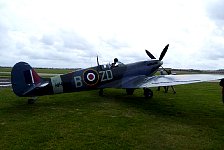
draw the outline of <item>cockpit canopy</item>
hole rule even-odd
[[[121,62],[118,61],[115,65],[115,67],[112,67],[112,63],[111,65],[110,63],[101,65],[99,66],[103,69],[111,69],[119,67],[125,66],[125,64]]]
[[[115,64],[115,66],[120,67],[125,65],[125,64],[119,61]]]

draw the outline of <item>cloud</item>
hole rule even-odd
[[[64,67],[67,62],[67,64],[71,64],[72,63],[78,67],[77,65],[83,66],[85,65],[79,63],[83,63],[88,61],[85,61],[90,58],[88,57],[96,56],[96,52],[94,46],[81,36],[80,36],[75,32],[71,30],[58,30],[51,34],[45,34],[39,39],[31,38],[32,44],[33,42],[35,48],[39,48],[37,53],[32,50],[27,51],[29,52],[33,52],[29,55],[30,59],[42,60],[46,60],[46,59],[54,61],[62,61],[62,62],[66,60],[66,63],[64,63]]]
[[[207,13],[210,18],[215,20],[224,21],[224,15],[223,11],[224,5],[224,1],[220,0],[214,0],[207,3]]]
[[[119,50],[123,48],[128,48],[129,46],[127,45],[129,44],[121,41],[117,41],[119,40],[115,38],[107,39],[105,40],[101,38],[101,39],[106,45],[106,47],[109,47],[115,50]]]
[[[218,65],[215,65],[212,67],[217,68],[219,65],[221,69],[222,67],[223,69],[223,65],[221,66],[219,62],[222,62],[224,59],[224,16],[223,10],[224,6],[224,1],[220,0],[216,0],[212,1],[207,0],[205,4],[205,8],[206,14],[211,22],[212,26],[213,26],[211,31],[209,35],[205,38],[203,47],[201,48],[202,50],[200,54],[201,54],[201,58],[203,57],[207,59],[207,63],[210,60],[216,61]]]
[[[82,66],[88,67],[88,64],[86,63],[90,57],[96,56],[96,52],[94,46],[90,43],[83,37],[78,35],[79,34],[71,30],[57,30],[53,32],[45,33],[31,34],[27,32],[23,32],[15,30],[9,30],[4,24],[0,22],[0,51],[1,51],[0,55],[1,59],[0,61],[0,65],[7,66],[11,66],[19,61],[25,61],[29,62],[35,66],[40,67],[84,67]]]
[[[2,49],[6,47],[7,47],[8,43],[9,43],[9,39],[10,39],[8,34],[8,30],[7,26],[0,21],[0,48]]]
[[[28,61],[33,65],[39,67],[88,67],[96,64],[96,57],[98,54],[101,63],[112,62],[114,57],[118,57],[121,62],[128,63],[149,59],[143,50],[149,50],[158,58],[164,46],[169,43],[170,47],[164,59],[164,66],[176,68],[197,68],[201,67],[206,69],[207,63],[212,64],[223,58],[224,29],[223,24],[224,17],[222,10],[224,7],[224,3],[220,0],[211,1],[207,0],[200,0],[196,1],[192,0],[186,1],[173,0],[168,2],[164,0],[153,1],[143,0],[134,0],[129,2],[116,0],[108,2],[99,0],[91,1],[86,0],[82,1],[68,0],[64,1],[38,0],[29,1],[29,0],[14,1],[2,0],[0,3],[0,65],[4,65],[11,66],[18,61]],[[216,68],[222,67],[219,63]]]
[[[58,30],[53,33],[43,34],[41,38],[38,42],[41,42],[38,44],[42,44],[43,47],[49,47],[55,50],[56,51],[61,52],[78,51],[82,51],[89,54],[90,53],[94,53],[95,51],[94,45],[89,42],[83,37],[79,35],[75,32],[72,30]]]
[[[64,44],[62,45],[66,48],[72,49],[85,50],[83,51],[89,50],[93,50],[93,46],[84,38],[80,36],[76,33],[72,31],[66,31],[62,30],[60,31],[58,37],[59,35],[62,39]]]
[[[207,44],[204,45],[204,47],[202,47],[203,51],[203,54],[202,52],[201,57],[203,57],[209,60],[220,61],[222,58],[224,61],[224,38],[219,36],[218,36],[208,39]]]

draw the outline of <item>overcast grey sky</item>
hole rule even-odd
[[[12,66],[19,61],[25,61],[36,67],[61,67],[72,68],[94,66],[96,65],[96,56],[99,55],[100,63],[112,62],[114,57],[125,63],[129,63],[149,59],[144,50],[148,48],[157,58],[167,43],[171,44],[167,53],[164,59],[164,67],[180,68],[209,69],[217,69],[224,68],[224,1],[220,0],[126,0],[34,0],[0,0],[0,66]]]

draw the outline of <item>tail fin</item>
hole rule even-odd
[[[11,76],[11,80],[12,86],[14,93],[18,96],[26,96],[30,94],[27,94],[36,88],[36,87],[40,87],[43,86],[43,80],[34,70],[28,63],[24,62],[20,62],[16,64],[15,64],[13,68],[12,69]]]

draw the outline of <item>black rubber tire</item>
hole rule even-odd
[[[103,89],[100,89],[99,92],[99,96],[103,96]]]
[[[145,98],[151,99],[153,96],[153,91],[152,90],[148,88],[144,88],[143,91],[144,89],[144,94]]]
[[[133,95],[135,89],[131,88],[127,88],[126,91],[127,95]]]

